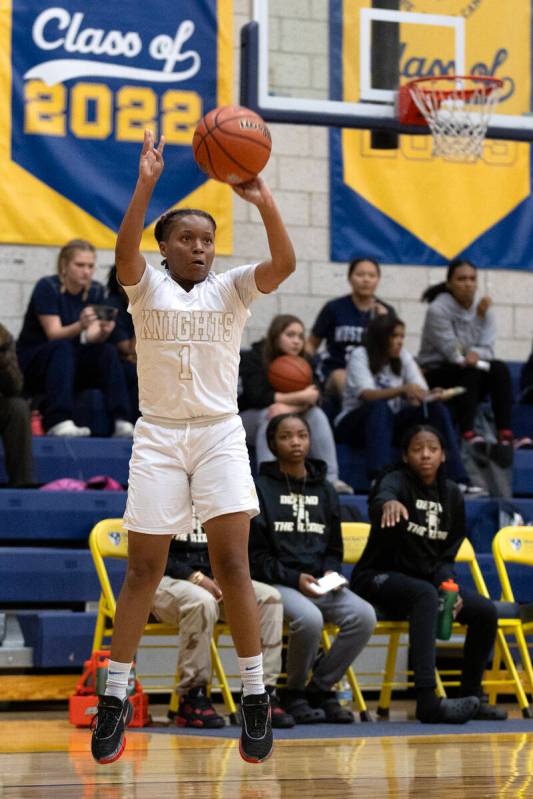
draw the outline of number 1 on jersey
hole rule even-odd
[[[192,380],[192,374],[190,366],[190,345],[183,345],[178,348],[178,357],[180,361],[180,369],[179,378],[186,380]]]

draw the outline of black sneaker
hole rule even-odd
[[[108,764],[117,760],[123,753],[125,746],[125,737],[124,733],[133,716],[133,708],[127,696],[124,700],[111,696],[100,696],[97,711],[91,722],[92,735],[91,750],[93,757],[99,764]]]
[[[225,727],[225,719],[217,713],[208,697],[204,685],[190,689],[187,694],[180,697],[178,712],[173,716],[173,720],[176,725],[180,727],[190,727],[210,729],[216,729]]]
[[[295,726],[295,720],[291,714],[289,713],[281,706],[280,701],[273,686],[266,686],[266,690],[270,697],[272,727],[280,729],[288,729]]]
[[[240,755],[248,763],[261,763],[271,755],[273,744],[270,698],[266,692],[260,695],[253,695],[243,696],[241,702],[242,728],[239,746]]]

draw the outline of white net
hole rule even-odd
[[[482,156],[483,144],[494,106],[500,97],[501,81],[491,78],[450,76],[443,76],[414,83],[409,88],[412,99],[425,118],[433,136],[433,154],[448,160],[462,162],[474,162]]]

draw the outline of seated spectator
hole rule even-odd
[[[306,343],[306,350],[311,357],[316,354],[321,344],[325,339],[325,350],[319,353],[319,360],[317,371],[321,383],[327,391],[339,397],[343,394],[346,375],[346,365],[351,351],[363,343],[363,334],[372,318],[389,313],[395,315],[394,308],[376,297],[375,294],[380,280],[381,272],[378,262],[371,258],[356,258],[349,263],[348,278],[352,293],[330,301],[324,305],[315,322]]]
[[[216,621],[225,617],[222,592],[213,577],[209,560],[207,537],[195,516],[194,528],[189,534],[177,535],[171,542],[165,573],[156,591],[151,612],[161,622],[179,625],[179,640],[177,666],[180,680],[177,689],[179,696],[179,706],[175,721],[178,726],[213,728],[224,727],[224,720],[214,709],[206,691],[211,677],[211,664],[210,643]],[[281,708],[276,694],[276,685],[281,669],[281,661],[283,626],[283,610],[279,592],[271,586],[253,580],[253,584],[258,604],[265,687],[270,695],[273,727],[286,728],[294,726],[294,719]]]
[[[405,325],[399,318],[389,315],[377,317],[371,321],[367,329],[364,346],[352,351],[348,364],[342,411],[334,421],[337,441],[356,447],[366,447],[367,475],[371,480],[394,459],[394,450],[406,429],[414,423],[428,420],[442,431],[448,454],[448,466],[451,476],[458,481],[465,492],[480,495],[483,489],[472,486],[461,458],[458,439],[447,407],[437,399],[443,394],[438,390],[431,392],[412,355],[404,349]]]
[[[29,405],[27,401],[20,396],[23,385],[23,377],[18,364],[13,337],[5,327],[0,324],[0,435],[3,441],[8,485],[13,488],[32,485],[32,440]]]
[[[349,723],[353,721],[352,711],[338,704],[334,687],[365,646],[373,631],[376,621],[374,609],[344,586],[320,596],[315,590],[318,579],[331,572],[341,572],[343,549],[338,498],[326,478],[325,462],[307,458],[310,448],[310,431],[307,421],[297,414],[289,413],[272,418],[267,429],[268,443],[277,460],[263,463],[256,484],[262,513],[252,520],[250,539],[250,564],[252,577],[275,586],[281,594],[285,616],[289,624],[289,637],[287,657],[287,689],[279,693],[281,702],[298,724],[325,721],[336,723]],[[317,661],[324,621],[336,624],[341,629],[330,650]]]
[[[119,352],[125,374],[129,397],[130,413],[129,419],[133,424],[140,415],[139,410],[137,369],[136,342],[134,327],[131,315],[128,311],[129,299],[117,280],[115,264],[109,271],[107,284],[106,303],[117,309],[117,315],[115,319],[115,328],[110,340],[115,344]]]
[[[304,324],[294,315],[284,314],[273,318],[264,339],[253,344],[250,350],[242,353],[240,368],[242,391],[239,397],[239,409],[249,444],[255,448],[257,466],[266,461],[272,461],[274,457],[267,443],[266,431],[269,419],[282,413],[294,412],[303,414],[310,428],[312,437],[311,456],[323,458],[327,465],[327,479],[331,481],[338,493],[353,493],[353,489],[339,478],[336,448],[330,423],[325,413],[318,405],[320,394],[317,386],[313,384],[302,390],[286,393],[275,391],[268,379],[268,367],[277,357],[285,354],[304,356]]]
[[[90,428],[76,426],[73,420],[74,398],[75,392],[88,388],[102,389],[109,413],[114,420],[114,436],[132,436],[133,426],[128,420],[128,395],[124,376],[117,350],[108,340],[116,323],[98,318],[92,306],[104,303],[104,287],[92,279],[95,266],[95,249],[90,243],[82,240],[73,240],[60,249],[57,265],[57,275],[41,278],[33,290],[17,344],[17,352],[24,378],[26,391],[34,395],[44,394],[43,425],[48,435],[71,436],[90,436]]]
[[[475,592],[461,587],[454,608],[455,619],[467,627],[460,691],[461,699],[440,699],[435,695],[436,637],[439,602],[438,588],[444,580],[455,579],[454,564],[455,557],[466,534],[464,500],[457,486],[445,478],[443,471],[444,447],[440,433],[432,427],[421,425],[410,429],[405,436],[401,463],[377,480],[369,495],[370,535],[363,553],[352,574],[351,588],[391,619],[409,619],[410,657],[413,669],[416,694],[416,716],[422,723],[463,723],[473,718],[488,721],[505,720],[506,711],[485,702],[482,692],[482,677],[495,640],[497,625],[497,611],[493,602]]]
[[[473,444],[485,444],[484,440],[475,430],[475,417],[478,406],[486,396],[490,397],[494,414],[498,442],[502,444],[513,444],[513,434],[511,429],[512,387],[508,365],[494,357],[496,326],[491,297],[481,297],[477,292],[477,269],[467,261],[457,258],[449,264],[446,282],[432,286],[423,293],[422,299],[429,303],[424,325],[418,361],[423,370],[429,385],[442,387],[463,386],[467,391],[452,401],[459,429],[466,442]]]

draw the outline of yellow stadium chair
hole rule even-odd
[[[113,626],[116,609],[116,601],[105,563],[106,558],[127,559],[127,530],[123,527],[122,519],[105,519],[94,526],[89,537],[89,545],[101,587],[95,632],[93,642],[93,652],[102,649],[105,642],[110,640],[113,634]],[[212,670],[216,676],[218,682],[211,683],[211,689],[219,689],[232,722],[237,719],[237,711],[220,657],[215,643],[212,638],[210,647],[211,651]],[[169,624],[149,621],[144,628],[143,636],[176,636],[179,631],[177,627]],[[177,709],[177,695],[173,691],[169,708],[174,713]],[[150,690],[157,692],[168,692],[168,686],[159,688],[150,686]],[[222,624],[220,632],[227,632],[227,626]],[[180,676],[176,675],[176,685]]]
[[[520,611],[520,606],[516,601],[507,569],[506,564],[519,564],[524,566],[533,567],[533,526],[509,526],[501,529],[493,539],[492,548],[493,555],[502,590],[501,600],[508,605],[509,615],[515,619],[515,628],[511,631],[514,635],[522,667],[522,678],[529,693],[533,695],[533,669],[526,635],[533,635],[533,620],[523,620]],[[495,667],[499,665],[497,661],[498,651],[495,655]],[[523,715],[527,717],[532,717],[531,712]]]
[[[506,639],[506,635],[515,635],[519,627],[519,620],[507,615],[498,618],[498,624],[495,645],[495,651],[499,652],[498,660],[501,656],[506,668],[506,672],[496,673],[493,669],[486,671],[483,686],[488,693],[491,701],[496,701],[499,688],[510,686],[513,690],[523,715],[529,717],[530,711],[527,697]],[[476,590],[484,597],[490,598],[489,593],[473,548],[469,540],[464,539],[455,561],[468,564]],[[454,624],[454,631],[462,632],[467,629],[458,624]],[[444,682],[444,685],[459,685],[458,681]]]
[[[414,682],[407,680],[400,682],[394,681],[397,656],[401,635],[409,632],[408,621],[395,621],[380,619],[373,634],[388,636],[389,641],[378,706],[378,715],[388,718],[392,691],[395,687],[411,687]],[[495,688],[512,685],[523,714],[528,716],[529,704],[504,635],[517,629],[516,619],[503,618],[498,620],[497,643],[506,667],[506,673],[494,676],[488,671],[483,684],[486,689]],[[363,523],[344,523],[342,527],[344,547],[344,560],[348,563],[357,563],[363,552],[371,525]],[[489,594],[472,546],[468,539],[464,539],[455,561],[466,563],[469,567],[476,590],[483,596],[489,598]],[[459,672],[441,672],[436,671],[437,694],[441,697],[445,696],[445,687],[459,686],[459,680],[443,679]],[[454,622],[453,633],[464,633],[466,628]]]

